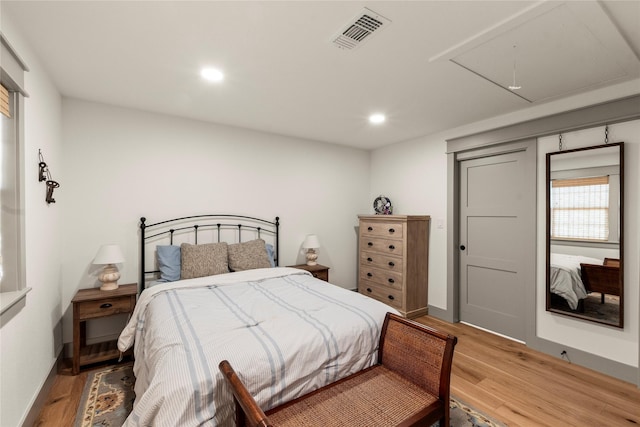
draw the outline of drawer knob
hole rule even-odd
[[[368,246],[371,246],[369,247],[373,246],[373,243],[372,242],[368,242]]]
[[[366,288],[366,291],[370,293],[372,292],[371,288]]]
[[[367,275],[368,277],[372,277],[373,276],[372,273],[368,272]]]
[[[389,233],[394,233],[395,231],[395,229],[391,228],[389,229]]]
[[[372,258],[368,257],[367,260],[368,262],[372,262],[373,261]]]
[[[368,231],[373,231],[373,227],[369,226],[371,227],[368,227]]]
[[[393,278],[389,278],[388,281],[388,282],[392,284],[396,282],[394,280]]]
[[[389,249],[392,250],[396,249],[395,248],[395,246],[393,245],[389,245]]]
[[[391,267],[394,267],[395,265],[395,263],[394,262],[390,262],[387,264]]]
[[[394,300],[395,299],[393,295],[389,295],[388,297],[390,300]]]
[[[100,306],[101,309],[104,309],[112,307],[112,304],[110,303],[105,303]]]

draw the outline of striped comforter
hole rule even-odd
[[[381,326],[386,312],[395,310],[372,299],[316,279],[305,271],[291,268],[272,268],[246,271],[181,281],[152,287],[141,294],[132,317],[119,338],[118,347],[122,352],[134,345],[136,385],[136,401],[124,426],[229,426],[233,424],[233,407],[231,393],[218,369],[220,360],[228,359],[263,409],[268,409],[374,364]]]

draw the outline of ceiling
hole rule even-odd
[[[8,17],[30,45],[63,96],[337,144],[370,149],[438,132],[564,97],[640,78],[640,1],[579,1],[557,2],[506,1],[142,1],[1,1],[2,21]],[[333,41],[365,8],[383,24],[352,49],[339,48]],[[202,66],[213,66],[224,70],[225,80],[218,84],[207,83],[198,75]],[[375,112],[386,113],[387,122],[371,126],[366,117]],[[520,90],[509,90],[515,81]]]

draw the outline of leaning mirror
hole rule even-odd
[[[624,299],[623,266],[624,144],[620,142],[603,145],[550,153],[546,154],[546,265],[547,291],[546,302],[548,311],[622,328]]]

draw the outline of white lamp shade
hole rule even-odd
[[[320,247],[319,238],[315,235],[307,235],[303,243],[302,247],[306,249],[315,249]]]
[[[125,260],[121,250],[118,245],[102,245],[99,249],[93,261],[93,264],[112,264],[123,263]]]

